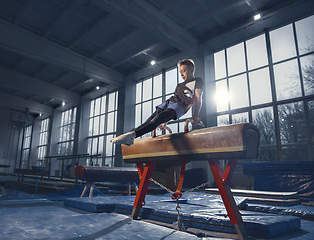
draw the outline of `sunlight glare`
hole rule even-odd
[[[229,101],[229,95],[227,91],[219,91],[216,93],[215,100],[216,98],[216,103],[220,105],[227,105]]]

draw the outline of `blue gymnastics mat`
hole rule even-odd
[[[151,239],[166,239],[171,240],[178,239],[195,240],[200,239],[196,236],[188,233],[174,231],[171,229],[141,221],[135,221],[128,217],[117,213],[82,214],[68,210],[63,207],[51,206],[36,207],[0,208],[0,236],[1,240],[22,239],[28,239],[32,240],[37,239],[54,240],[77,239],[100,239],[113,240],[120,239],[124,240]]]
[[[194,228],[227,233],[236,233],[233,225],[231,224],[220,195],[207,195],[201,194],[199,195],[186,195],[185,199],[180,200],[180,217],[183,221],[185,226]],[[268,238],[280,235],[301,228],[301,218],[292,216],[284,216],[266,213],[260,213],[245,211],[241,211],[245,227],[247,231],[248,235]],[[113,197],[104,197],[84,198],[66,199],[63,205],[93,212],[115,212],[130,216],[132,212],[135,196],[117,196]],[[139,216],[143,218],[171,224],[177,221],[176,201],[171,200],[170,194],[160,196],[152,195],[147,195],[145,200],[146,204],[142,209]],[[245,197],[235,197],[236,203],[240,208],[245,202]]]

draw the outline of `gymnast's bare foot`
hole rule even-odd
[[[123,144],[129,146],[133,145],[134,143],[135,136],[135,132],[131,132],[124,134],[110,140],[110,142],[114,143],[115,144]]]

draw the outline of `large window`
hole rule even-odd
[[[116,136],[116,130],[118,102],[118,92],[116,91],[92,100],[91,103],[89,123],[89,129],[88,146],[87,153],[91,155],[100,155],[100,156],[92,158],[92,163],[89,159],[87,163],[89,165],[103,166],[114,167],[115,151],[115,144],[110,143],[109,141]]]
[[[314,16],[304,19],[270,31],[226,49],[220,51],[214,54],[215,66],[216,93],[217,107],[217,125],[223,125],[240,122],[253,122],[259,129],[261,133],[261,147],[258,160],[270,161],[279,160],[313,160],[314,152],[314,146],[313,142],[314,136],[313,112],[314,108],[314,30],[313,26]]]
[[[162,103],[164,99],[163,96],[163,83],[162,74],[158,74],[158,75],[153,76],[138,82],[136,86],[136,106],[135,123],[135,127],[139,126],[142,123],[155,111],[156,106]],[[152,136],[150,135],[152,134],[148,133],[147,134],[142,137],[145,137]]]
[[[49,118],[48,118],[41,120],[40,134],[39,138],[38,155],[38,160],[37,165],[40,166],[42,165],[44,158],[45,157],[47,153],[48,143],[49,125]]]
[[[77,108],[73,108],[66,111],[62,112],[61,122],[60,131],[60,137],[58,145],[58,155],[63,156],[69,155],[73,155],[74,135],[75,131],[76,115]]]
[[[21,167],[24,168],[28,168],[29,162],[30,151],[31,147],[32,131],[32,125],[28,126],[27,126],[25,130],[23,143],[22,156],[22,163]]]
[[[136,127],[145,122],[148,117],[153,113],[158,105],[162,103],[173,95],[175,89],[178,83],[183,82],[183,80],[180,75],[177,66],[176,68],[172,68],[160,73],[137,82],[136,89],[136,104],[135,127]],[[192,115],[190,109],[183,117],[175,121],[169,121],[168,127],[175,133],[184,131],[184,122],[186,118],[190,118]],[[142,137],[147,137],[151,136],[151,133],[147,133]]]

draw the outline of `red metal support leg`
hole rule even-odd
[[[226,209],[230,220],[232,224],[233,224],[240,239],[248,239],[246,231],[243,225],[243,221],[240,213],[235,201],[232,193],[230,189],[230,185],[231,179],[238,159],[229,159],[228,163],[224,172],[220,165],[219,160],[208,160],[209,165],[211,169],[216,184],[218,188]]]
[[[133,206],[133,211],[131,216],[133,219],[137,219],[141,208],[146,196],[150,181],[149,179],[152,177],[153,171],[156,164],[156,162],[155,162],[146,163],[144,170],[142,167],[138,165],[138,169],[140,178],[140,183],[139,187]]]
[[[141,179],[142,173],[143,175],[144,167],[143,163],[137,163],[137,167],[139,175],[139,179]]]

